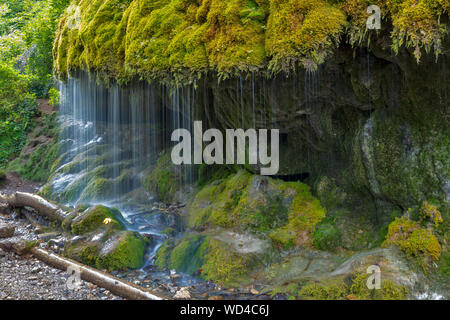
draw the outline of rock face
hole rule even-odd
[[[8,238],[13,237],[15,231],[15,227],[13,226],[2,223],[0,223],[0,238]]]

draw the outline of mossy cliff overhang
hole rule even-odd
[[[55,74],[64,80],[71,71],[82,69],[95,72],[106,79],[125,82],[134,77],[150,80],[167,81],[186,84],[193,81],[208,72],[215,72],[222,78],[253,72],[260,72],[267,75],[292,71],[299,67],[314,69],[329,58],[338,46],[346,42],[353,46],[366,45],[370,38],[385,39],[384,43],[396,54],[401,47],[409,47],[419,62],[422,53],[433,51],[438,56],[442,51],[442,42],[449,30],[448,23],[449,2],[445,0],[402,0],[398,1],[336,0],[112,0],[75,0],[69,10],[62,16],[54,45]],[[382,30],[367,30],[368,6],[374,4],[382,9]]]

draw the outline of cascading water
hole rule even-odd
[[[163,230],[175,225],[174,218],[158,210],[154,205],[153,195],[146,192],[142,185],[143,174],[155,166],[159,153],[169,146],[170,134],[174,129],[182,128],[191,129],[191,115],[195,92],[191,87],[171,90],[163,86],[156,86],[141,82],[136,82],[122,88],[115,84],[107,88],[96,83],[96,79],[83,72],[59,85],[61,100],[60,110],[61,132],[60,140],[62,147],[60,158],[48,185],[52,188],[53,198],[70,206],[76,206],[82,204],[101,204],[117,207],[128,221],[128,229],[152,236],[153,240],[148,252],[147,264],[152,262],[155,253],[167,236],[163,234]],[[178,169],[178,192],[187,192],[194,181],[193,168],[186,166]]]

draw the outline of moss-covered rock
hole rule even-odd
[[[208,243],[203,236],[197,235],[190,237],[184,238],[171,252],[169,258],[168,265],[171,270],[173,269],[189,274],[193,274],[201,269],[205,259],[207,252],[208,247]]]
[[[325,212],[318,200],[312,196],[307,186],[301,183],[285,182],[264,177],[255,176],[244,170],[242,170],[223,181],[213,183],[203,188],[196,196],[188,208],[188,227],[199,229],[216,226],[227,228],[236,228],[241,230],[270,235],[271,239],[278,245],[289,247],[293,245],[308,244],[316,224],[325,217]]]
[[[342,235],[339,229],[334,226],[333,224],[329,223],[325,223],[319,225],[315,231],[313,243],[315,247],[319,249],[324,250],[334,251],[340,246],[341,242]]]
[[[144,187],[147,191],[158,199],[162,201],[170,203],[179,198],[177,194],[178,192],[179,181],[180,177],[176,169],[171,160],[170,153],[164,153],[158,160],[156,166],[150,169],[150,173],[144,177],[142,183]]]
[[[63,255],[99,269],[115,270],[134,269],[142,266],[144,262],[144,255],[149,241],[138,233],[124,230],[126,223],[120,212],[116,208],[111,209],[101,205],[90,207],[86,205],[80,205],[63,221],[63,230],[71,231],[76,235],[66,244]]]
[[[421,227],[419,223],[411,220],[406,217],[401,217],[395,219],[389,226],[388,233],[382,246],[394,245],[398,246],[409,256],[415,258],[417,262],[425,271],[429,271],[432,262],[438,261],[441,254],[441,246],[432,229],[428,229]]]
[[[82,235],[91,232],[100,228],[104,228],[110,230],[123,230],[125,225],[125,221],[120,212],[120,211],[115,208],[111,209],[101,205],[97,205],[85,211],[80,213],[77,217],[72,220],[71,224],[71,228],[73,233],[78,235]]]
[[[94,70],[106,77],[124,81],[135,75],[149,79],[156,78],[166,80],[174,75],[175,81],[188,82],[200,74],[209,70],[217,71],[223,76],[244,72],[260,70],[268,67],[274,72],[291,70],[301,64],[311,70],[322,63],[336,45],[343,39],[349,38],[351,45],[359,44],[371,34],[366,28],[368,2],[364,0],[333,1],[329,0],[314,1],[310,0],[251,0],[247,1],[229,0],[224,1],[214,0],[169,0],[149,3],[143,0],[121,2],[116,0],[98,0],[90,2],[76,1],[81,13],[79,24],[74,24],[76,10],[69,10],[62,18],[54,46],[55,72],[64,79],[70,71],[79,69]],[[421,57],[421,47],[428,51],[433,49],[439,54],[442,50],[440,44],[447,31],[441,17],[448,14],[448,5],[439,0],[428,1],[422,0],[412,6],[410,0],[393,2],[374,1],[382,8],[384,17],[391,20],[393,24],[389,28],[392,47],[396,50],[403,46],[415,48],[416,59]]]
[[[139,234],[129,231],[122,231],[117,233],[114,237],[108,240],[100,251],[96,264],[99,269],[115,270],[134,269],[142,267],[144,263],[144,257],[148,241]]]

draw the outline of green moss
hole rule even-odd
[[[368,289],[367,285],[367,281],[370,275],[370,274],[361,273],[356,275],[352,281],[352,284],[350,288],[350,293],[355,299],[362,300],[406,300],[408,292],[404,286],[396,284],[390,280],[382,280],[381,285],[381,289]]]
[[[342,235],[340,231],[333,224],[329,223],[325,223],[319,225],[315,231],[313,243],[315,247],[321,250],[325,250],[334,251],[340,246]]]
[[[142,236],[130,231],[122,231],[114,241],[118,243],[113,249],[104,254],[101,253],[96,263],[98,269],[106,269],[110,271],[116,270],[133,269],[137,269],[143,266],[144,262],[144,257],[147,245],[147,241]]]
[[[226,228],[237,228],[243,231],[249,231],[269,235],[275,244],[284,247],[303,244],[310,244],[315,225],[323,219],[325,212],[317,199],[312,196],[308,187],[301,183],[285,182],[265,177],[256,176],[244,170],[240,171],[224,180],[220,180],[202,188],[195,197],[188,208],[188,227],[200,229],[207,227],[218,226]]]
[[[309,187],[301,183],[287,183],[287,187],[295,190],[295,197],[292,201],[289,210],[289,215],[287,224],[271,232],[269,236],[280,247],[287,248],[293,245],[307,245],[311,244],[312,236],[315,230],[316,224],[320,222],[325,216],[325,211],[322,207],[318,199],[314,198],[310,192]]]
[[[0,183],[3,183],[6,179],[6,171],[5,171],[1,169],[0,170]]]
[[[353,275],[348,279],[331,279],[308,283],[299,290],[297,295],[300,299],[323,300],[343,300],[347,299],[354,300],[403,300],[407,298],[408,290],[403,286],[395,283],[390,280],[382,280],[380,289],[368,289],[367,282],[370,274],[358,273]]]
[[[166,202],[172,202],[175,198],[178,187],[179,181],[171,161],[170,154],[165,154],[160,157],[156,166],[157,167],[152,168],[150,174],[144,177],[142,183],[145,189],[160,200]]]
[[[82,235],[96,230],[101,227],[106,227],[109,229],[120,230],[124,229],[124,220],[119,211],[115,208],[111,209],[101,205],[97,205],[83,213],[78,217],[73,220],[71,227],[74,234]],[[110,221],[105,219],[111,219]]]
[[[155,264],[158,268],[162,270],[168,268],[169,266],[170,253],[173,248],[173,241],[170,239],[164,242],[158,250],[156,256]]]
[[[93,178],[88,184],[81,194],[79,198],[79,202],[89,202],[91,201],[100,200],[111,197],[114,191],[114,184],[113,180],[104,178]],[[74,189],[77,193],[80,189]],[[67,196],[72,197],[75,193]]]
[[[392,244],[398,246],[408,255],[415,258],[418,263],[426,272],[429,268],[431,261],[438,261],[441,253],[441,247],[437,238],[433,235],[432,230],[423,228],[416,222],[403,217],[397,218],[389,225],[388,233],[383,246],[387,246]]]
[[[84,247],[83,247],[80,254],[81,262],[89,266],[96,266],[98,258],[100,251],[97,245],[89,245]]]
[[[169,268],[177,270],[188,274],[192,274],[202,268],[202,266],[205,256],[206,250],[208,245],[207,241],[204,241],[204,236],[193,236],[182,240],[173,250],[170,255],[169,264]]]
[[[26,241],[24,250],[23,251],[24,255],[25,254],[31,253],[31,250],[36,247],[39,247],[40,243],[39,241],[35,240],[29,240],[31,241]]]
[[[221,242],[213,239],[210,239],[208,245],[207,252],[202,268],[202,278],[223,284],[228,284],[237,283],[244,278],[251,270],[251,258],[248,256],[240,255],[230,250],[228,246]]]
[[[303,299],[324,300],[343,300],[347,297],[349,289],[348,285],[345,282],[337,280],[327,280],[329,281],[315,282],[309,283],[302,287],[298,292],[298,296]]]
[[[373,3],[363,0],[255,0],[166,0],[149,2],[142,0],[97,0],[77,3],[82,11],[80,25],[73,28],[73,12],[67,12],[63,15],[54,45],[55,73],[64,79],[70,71],[81,69],[96,71],[105,80],[116,79],[120,82],[128,81],[133,75],[147,79],[187,83],[194,81],[207,71],[217,71],[221,77],[268,69],[272,72],[289,71],[301,65],[309,69],[314,69],[328,57],[337,44],[348,37],[352,45],[359,44],[371,34],[364,26],[368,17],[366,11],[369,4],[377,4],[381,7],[385,18],[392,21],[391,35],[393,50],[405,46],[415,48],[415,54],[418,60],[422,49],[441,52],[441,42],[448,30],[440,18],[448,13],[448,6],[444,0],[408,0],[385,2],[380,0]]]
[[[421,220],[425,220],[430,219],[433,223],[435,228],[437,228],[443,221],[443,219],[437,207],[431,204],[426,201],[424,201],[420,210],[420,218]]]

